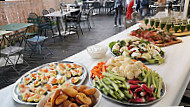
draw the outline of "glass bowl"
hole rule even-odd
[[[90,56],[95,59],[99,59],[104,57],[107,51],[107,47],[98,45],[94,45],[87,47],[87,51]]]

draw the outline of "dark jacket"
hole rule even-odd
[[[136,5],[136,6],[135,10],[138,11],[140,7],[140,0],[137,0]]]
[[[149,0],[140,0],[140,8],[144,9],[142,8],[148,8],[149,6]]]
[[[116,8],[120,6],[122,6],[122,0],[114,0],[114,8]]]

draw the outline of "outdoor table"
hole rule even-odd
[[[99,2],[97,1],[93,1],[95,0],[91,1],[86,1],[82,2],[85,3],[89,5],[89,4],[93,4],[95,2]]]
[[[169,16],[177,18],[181,17],[182,19],[183,13],[184,12],[179,13],[181,12],[177,12],[173,11],[173,12],[170,16],[168,13],[167,15],[165,11],[161,11],[159,12],[154,16],[152,17],[156,18],[160,18],[171,17]]]
[[[59,23],[59,19],[62,18],[71,13],[74,12],[78,11],[80,9],[71,9],[67,11],[63,11],[61,14],[61,11],[56,11],[52,13],[45,15],[43,16],[48,17],[56,17],[56,23],[58,30],[58,32],[61,39],[62,37],[61,31]],[[65,33],[65,32],[64,31],[64,33]]]
[[[8,34],[12,33],[12,31],[8,31],[0,30],[0,37],[1,41],[5,42],[3,43],[5,44],[7,39],[8,42],[8,38],[6,37],[10,37],[5,35]],[[1,42],[1,43],[2,43],[2,42]]]
[[[180,38],[183,42],[181,43],[161,48],[165,53],[166,56],[165,63],[160,65],[154,64],[156,65],[148,65],[148,67],[154,70],[159,73],[162,78],[163,76],[163,80],[166,85],[166,95],[158,102],[152,105],[152,106],[156,106],[160,107],[165,106],[178,106],[180,103],[181,99],[188,84],[190,79],[190,71],[189,73],[190,68],[189,63],[190,65],[190,55],[189,57],[190,49],[190,44],[189,46],[190,41],[190,37],[186,36],[187,37]],[[68,58],[64,59],[65,60],[69,61],[73,61],[81,63],[86,66],[86,67],[89,73],[93,67],[93,66],[97,65],[97,63],[101,61],[105,61],[112,57],[113,57],[110,52],[110,51],[107,52],[104,58],[100,59],[92,59],[88,54],[86,49]],[[31,106],[23,105],[19,104],[14,101],[11,97],[13,86],[14,84],[11,85],[6,87],[0,90],[0,96],[1,106],[4,107],[29,107]],[[129,38],[129,36],[127,36],[130,32],[131,31],[136,29],[139,28],[139,24],[137,24],[120,33],[113,36],[97,44],[98,45],[104,46],[108,46],[110,42],[119,40]],[[118,107],[125,106],[127,105],[122,105],[118,103],[115,103],[102,97],[102,99],[100,105],[102,107]],[[90,85],[89,80],[89,74],[87,76],[84,84],[89,85]]]
[[[26,28],[33,25],[32,23],[10,23],[12,24],[8,24],[0,27],[1,30],[12,31],[17,31],[21,29]]]
[[[160,5],[162,6],[158,5],[148,5],[153,8],[164,7],[168,7],[168,4],[164,5]],[[178,4],[173,4],[172,7],[180,7],[182,5]],[[135,9],[136,7],[136,3],[135,6],[134,4],[132,8]]]
[[[149,5],[154,8],[163,7],[168,7],[168,4],[164,5]],[[180,7],[182,5],[178,4],[172,4],[172,7]]]
[[[24,35],[21,35],[23,40],[22,41],[24,40],[27,46],[28,44],[29,48],[30,46],[27,41],[27,37],[26,39],[25,35],[28,29],[28,27],[33,25],[35,24],[29,23],[10,23],[12,24],[8,24],[0,27],[0,30],[11,31],[16,31],[14,32],[19,34],[18,30],[20,30],[26,28],[25,33]]]
[[[90,4],[92,4],[97,1],[85,1],[82,3],[87,3],[89,5]]]
[[[12,32],[13,31],[8,31],[0,30],[0,36],[8,34]]]

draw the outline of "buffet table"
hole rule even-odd
[[[184,41],[181,43],[166,47],[162,48],[166,55],[165,63],[160,65],[149,65],[147,66],[151,68],[160,74],[164,81],[166,85],[166,95],[158,102],[153,105],[155,106],[175,106],[179,105],[180,102],[185,90],[188,83],[189,83],[190,77],[190,71],[189,73],[190,67],[190,55],[189,57],[190,49],[190,44],[189,46],[190,41],[190,37],[187,36],[187,37],[180,38]],[[94,66],[99,62],[101,61],[105,61],[111,57],[112,57],[111,53],[108,51],[106,55],[103,59],[92,59],[88,54],[86,50],[84,50],[64,60],[75,61],[81,63],[85,65],[89,72],[92,68]],[[12,92],[13,84],[5,88],[0,90],[0,94],[1,106],[4,107],[29,107],[29,106],[16,103],[11,97]],[[133,26],[124,31],[109,38],[97,44],[99,45],[103,45],[108,46],[108,44],[112,41],[116,41],[119,39],[124,39],[128,37],[127,34],[131,31],[138,28],[139,24],[137,24]],[[124,106],[126,105],[121,105],[117,103],[112,102],[104,98],[102,98],[101,103],[100,102],[101,107],[107,107],[111,106],[115,107],[120,106]],[[88,75],[84,84],[89,85],[90,85],[88,81],[89,78]]]

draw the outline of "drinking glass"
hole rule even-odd
[[[147,25],[149,21],[149,19],[148,18],[144,18],[144,23]]]
[[[150,24],[152,28],[153,26],[155,21],[153,20],[155,19],[150,19]]]
[[[165,28],[166,22],[161,22],[160,25],[160,27],[163,31],[164,26]]]
[[[188,25],[186,26],[188,31],[190,31],[190,24],[186,24]]]
[[[160,20],[156,20],[155,22],[155,26],[157,29],[160,23]]]
[[[166,26],[167,31],[168,33],[171,27],[171,23],[167,23]]]
[[[180,25],[176,24],[175,23],[174,28],[175,33],[177,33],[180,27]]]
[[[183,24],[180,26],[181,32],[185,32],[184,31],[186,27],[187,26]]]

